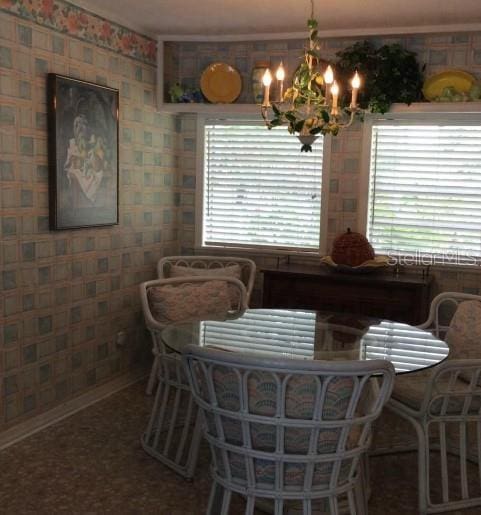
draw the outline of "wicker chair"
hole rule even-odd
[[[155,360],[158,364],[156,371],[158,384],[151,414],[145,433],[141,436],[141,444],[145,451],[186,478],[192,478],[195,469],[201,437],[201,432],[198,426],[197,410],[191,396],[190,389],[179,354],[169,351],[162,342],[160,334],[169,321],[158,317],[152,304],[152,298],[149,298],[149,291],[159,287],[170,286],[179,288],[181,293],[184,288],[193,285],[224,283],[237,290],[237,305],[228,304],[226,313],[231,314],[233,307],[237,312],[246,308],[246,293],[244,285],[238,280],[233,278],[212,279],[203,277],[194,278],[180,278],[153,280],[140,284],[141,303],[146,324],[152,336]],[[211,314],[206,306],[198,305],[196,315],[200,317]],[[185,303],[190,303],[191,315],[193,303],[189,297],[182,297]],[[217,312],[211,315],[220,316]]]
[[[449,360],[438,366],[427,381],[417,381],[412,379],[401,387],[397,385],[388,404],[389,409],[410,422],[415,428],[418,440],[418,461],[419,511],[421,515],[465,508],[481,505],[481,492],[479,487],[481,479],[481,438],[481,359],[475,360]],[[431,451],[440,451],[441,496],[433,496],[434,482],[438,481],[435,471],[436,466]],[[448,453],[457,455],[460,473],[459,481],[456,477],[457,471],[450,468],[448,462]],[[473,474],[477,476],[473,492],[470,493],[469,486],[473,487],[473,482],[468,481]],[[478,465],[468,464],[468,460],[475,461]]]
[[[222,270],[227,270],[228,276],[234,277],[242,281],[246,289],[246,297],[245,302],[249,305],[254,283],[256,271],[256,264],[251,260],[246,258],[228,257],[204,256],[170,256],[160,259],[157,265],[158,278],[188,277],[213,275],[218,278],[222,275]],[[159,362],[155,357],[146,389],[146,394],[151,396],[156,382],[156,370]]]
[[[412,443],[408,441],[410,431],[402,431],[402,435],[396,434],[400,427],[396,421],[383,416],[379,422],[379,431],[384,433],[381,437],[386,443],[384,447],[377,444],[375,454],[383,454],[411,450],[418,450],[419,510],[423,514],[481,505],[481,491],[469,495],[468,482],[473,471],[466,466],[466,458],[480,463],[481,443],[476,436],[481,427],[481,390],[478,386],[478,377],[481,372],[481,297],[462,293],[447,292],[439,295],[432,302],[428,320],[419,327],[431,330],[436,336],[445,338],[450,348],[449,360],[437,367],[397,378],[392,397],[387,406],[395,415],[399,415],[415,429],[416,437]],[[458,456],[462,472],[458,480],[455,472],[448,467],[447,453]],[[440,451],[440,467],[435,464],[432,451]],[[432,489],[439,484],[442,490],[441,496],[435,497]],[[447,305],[455,314],[443,312]],[[441,484],[437,479],[438,471],[442,479]],[[448,326],[449,315],[452,316]],[[384,421],[391,423],[382,425]]]
[[[203,432],[211,447],[213,482],[207,510],[208,515],[228,515],[232,493],[238,493],[246,499],[245,515],[253,514],[258,501],[268,504],[275,515],[293,511],[307,515],[320,512],[338,514],[340,505],[359,515],[367,513],[366,487],[362,471],[363,459],[370,443],[370,428],[391,393],[394,376],[393,366],[385,361],[355,361],[329,362],[263,358],[190,345],[186,348],[183,356],[193,395],[202,413]],[[373,388],[373,375],[378,379],[379,388]]]

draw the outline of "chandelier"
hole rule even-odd
[[[322,71],[320,64],[321,60],[319,52],[318,24],[314,17],[314,0],[310,0],[311,6],[311,16],[307,23],[309,31],[309,38],[301,63],[293,75],[292,84],[284,91],[285,70],[281,61],[276,72],[277,90],[276,100],[271,100],[271,86],[273,79],[271,72],[268,67],[263,75],[264,97],[261,107],[261,114],[268,128],[286,125],[289,132],[297,135],[302,144],[301,152],[312,151],[312,145],[319,136],[328,134],[337,135],[340,129],[349,127],[353,122],[356,115],[362,112],[357,103],[358,92],[361,84],[360,75],[356,72],[350,82],[352,89],[350,106],[340,107],[340,87],[334,76],[333,68],[329,65]]]

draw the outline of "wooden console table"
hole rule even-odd
[[[263,308],[290,308],[323,310],[353,313],[382,318],[416,325],[426,321],[429,307],[430,289],[432,279],[430,275],[403,273],[395,275],[392,270],[365,274],[349,274],[332,271],[323,266],[309,266],[288,264],[273,268],[266,268],[261,271],[264,273]]]

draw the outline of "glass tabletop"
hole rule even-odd
[[[198,320],[168,326],[160,333],[165,346],[176,352],[180,352],[188,344],[217,347],[229,351],[255,353],[260,355],[302,359],[327,360],[358,360],[385,359],[390,361],[398,374],[412,372],[434,366],[447,358],[449,351],[447,344],[427,331],[402,323],[371,318],[362,316],[301,310],[273,309],[249,309],[235,317],[219,320]]]

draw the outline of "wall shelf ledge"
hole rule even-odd
[[[163,103],[158,107],[159,112],[175,114],[204,114],[215,115],[219,114],[236,115],[260,115],[260,106],[256,104],[243,104],[239,103],[227,104],[195,103]],[[373,114],[368,116],[386,116],[391,113],[396,114],[423,113],[474,113],[481,114],[481,102],[419,102],[409,105],[397,103],[392,105],[390,111],[384,115]]]

